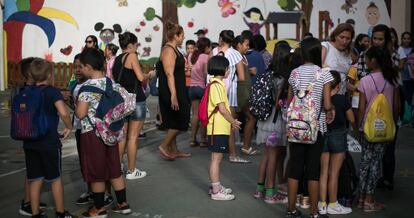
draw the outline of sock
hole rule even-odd
[[[100,192],[98,193],[93,193],[93,197],[94,205],[96,208],[97,209],[102,209],[100,208],[104,207],[104,200],[105,192]]]
[[[320,202],[321,206],[327,206],[327,205],[326,201],[322,201]]]
[[[264,192],[265,190],[264,183],[257,183],[257,191],[260,192]]]
[[[115,191],[115,193],[117,200],[118,204],[122,204],[122,203],[126,202],[126,188],[123,189],[118,191]]]
[[[332,202],[334,203],[329,203],[329,206],[332,207],[336,205],[338,203],[336,202]]]
[[[212,185],[212,190],[214,194],[218,193],[221,189],[221,187],[220,182],[215,182],[217,183],[211,183]]]
[[[270,197],[273,196],[274,192],[274,188],[267,188],[266,191],[266,196]]]

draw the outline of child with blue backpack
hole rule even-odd
[[[82,174],[86,182],[90,183],[94,205],[87,212],[83,213],[83,217],[107,217],[107,211],[104,206],[105,188],[105,182],[109,180],[115,192],[117,203],[112,210],[117,213],[124,214],[128,214],[132,212],[126,199],[126,188],[124,179],[122,175],[118,147],[117,143],[110,145],[102,136],[103,132],[99,131],[96,124],[98,110],[102,100],[116,92],[115,86],[110,79],[104,76],[104,56],[98,50],[91,48],[87,48],[81,54],[80,58],[82,73],[90,79],[85,82],[79,92],[76,110],[76,115],[81,121],[80,149],[81,153]],[[120,120],[121,133],[124,120]],[[109,105],[102,105],[103,108]],[[108,108],[109,111],[115,108]],[[111,92],[107,92],[109,88]],[[100,90],[100,94],[97,90]]]
[[[44,134],[39,134],[37,139],[23,140],[23,146],[25,155],[27,174],[27,178],[29,182],[32,217],[44,217],[39,207],[40,193],[42,187],[43,181],[50,182],[52,191],[54,197],[57,217],[76,217],[64,210],[63,185],[61,175],[61,149],[62,145],[60,137],[64,139],[68,137],[71,131],[72,127],[69,113],[65,106],[62,95],[59,90],[48,85],[52,78],[53,68],[53,64],[40,58],[35,58],[30,65],[30,76],[33,81],[34,85],[29,87],[22,91],[22,96],[17,96],[15,100],[25,95],[29,95],[35,92],[39,92],[40,101],[36,99],[39,104],[36,115],[44,119],[45,123],[34,131],[44,132]],[[27,102],[19,102],[18,108],[23,111],[25,107],[30,108],[35,108],[35,104],[28,99]],[[58,132],[59,117],[61,118],[65,126],[61,136]],[[19,136],[19,133],[12,133],[12,137]],[[15,113],[15,107],[12,112]]]

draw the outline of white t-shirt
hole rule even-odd
[[[352,62],[352,60],[350,54],[346,53],[347,52],[340,51],[336,48],[329,42],[321,42],[322,46],[326,48],[327,52],[326,56],[325,61],[322,66],[327,66],[332,70],[338,71],[340,73],[341,77],[341,87],[339,93],[340,94],[345,94],[347,90],[347,83],[346,81],[348,72],[351,66]]]
[[[77,98],[79,93],[79,91],[83,84],[77,84],[74,89],[72,99],[73,97],[73,101],[76,105]],[[73,116],[73,127],[76,129],[81,129],[81,123],[79,118],[77,118],[74,114]],[[76,106],[75,107],[76,109]]]
[[[403,59],[407,58],[410,53],[411,53],[412,49],[413,48],[408,47],[410,48],[404,48],[400,46],[398,49],[397,53],[399,54],[399,58],[402,59]]]

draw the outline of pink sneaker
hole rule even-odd
[[[256,199],[260,199],[264,198],[265,194],[264,192],[256,191],[255,192],[253,195],[254,198]]]
[[[265,196],[264,201],[269,204],[273,204],[277,203],[279,204],[283,204],[287,203],[288,200],[287,196],[279,194],[276,194],[272,196]]]

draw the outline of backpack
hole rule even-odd
[[[105,91],[99,88],[89,85],[85,85],[80,88],[79,93],[86,92],[98,93],[102,95],[97,108],[96,113],[93,117],[87,116],[87,118],[93,127],[97,136],[100,137],[104,144],[110,146],[116,145],[124,136],[123,132],[124,118],[126,117],[135,111],[136,103],[136,95],[127,92],[127,90],[116,83],[112,83],[111,79],[106,77],[106,86]]]
[[[338,197],[340,198],[344,197],[348,198],[353,196],[357,190],[358,185],[359,183],[359,179],[356,172],[356,168],[352,157],[349,152],[346,152],[345,160],[344,160],[342,165],[340,171],[338,179]]]
[[[211,85],[215,83],[219,83],[217,81],[213,81],[207,85],[204,93],[199,105],[198,110],[198,119],[199,119],[201,124],[205,127],[207,126],[212,115],[216,113],[218,111],[218,107],[216,105],[216,107],[210,115],[208,115],[208,105],[209,93]]]
[[[254,117],[259,120],[266,120],[272,113],[272,108],[275,103],[274,102],[273,94],[274,90],[273,81],[274,80],[273,71],[267,70],[263,73],[258,75],[256,80],[252,87],[250,95],[250,99],[249,101],[250,105],[249,109]]]
[[[296,81],[297,91],[294,95],[290,104],[287,111],[287,133],[288,141],[293,143],[312,144],[316,143],[318,132],[318,121],[319,117],[317,113],[317,107],[321,106],[316,104],[316,102],[313,91],[314,84],[318,81],[322,74],[322,71],[326,71],[330,72],[328,68],[324,68],[316,71],[314,79],[310,82],[305,90],[300,90],[299,74],[297,70],[292,71],[291,77]],[[321,108],[320,112],[323,110]]]
[[[20,91],[13,99],[11,113],[11,138],[18,140],[38,140],[44,137],[47,133],[50,127],[44,107],[45,102],[43,91],[47,86],[26,86],[20,90]]]
[[[386,97],[383,93],[388,82],[385,82],[384,86],[381,92],[379,91],[374,79],[371,74],[370,76],[374,83],[375,88],[378,93],[368,111],[366,116],[366,120],[364,126],[364,131],[365,139],[369,142],[373,143],[384,142],[389,142],[393,140],[395,136],[396,128],[391,107]]]

